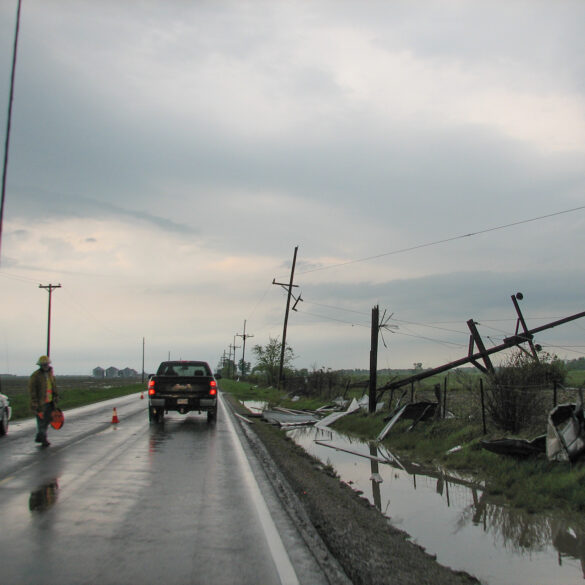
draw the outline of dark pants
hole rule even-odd
[[[51,420],[51,416],[54,409],[53,401],[45,404],[42,411],[43,417],[36,416],[37,428],[37,435],[35,440],[38,442],[45,442],[47,439],[47,429],[49,425]]]

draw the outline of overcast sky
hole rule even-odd
[[[304,301],[290,314],[287,340],[296,352],[296,367],[368,368],[371,309],[377,304],[393,326],[380,343],[379,367],[435,366],[468,355],[468,319],[474,318],[488,348],[516,331],[516,315],[510,296],[521,290],[523,315],[532,328],[585,310],[585,53],[583,46],[585,3],[580,0],[514,1],[200,1],[23,0],[15,87],[0,266],[0,373],[27,374],[46,350],[48,293],[38,285],[61,284],[52,294],[51,356],[58,374],[87,374],[96,366],[141,369],[144,337],[146,372],[166,358],[205,359],[214,367],[235,342],[240,360],[244,322],[247,334],[246,357],[253,360],[251,347],[281,336],[287,293],[271,281],[288,282],[295,245],[298,249],[295,282]],[[0,2],[0,108],[4,141],[17,1]],[[537,335],[542,348],[569,360],[585,355],[585,318]]]

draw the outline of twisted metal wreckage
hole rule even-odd
[[[462,358],[399,380],[392,381],[379,388],[375,388],[375,375],[371,373],[369,404],[370,412],[374,411],[384,393],[436,375],[466,364],[471,364],[484,373],[494,373],[494,367],[490,359],[491,355],[516,346],[538,362],[540,346],[534,343],[534,336],[538,333],[581,318],[585,316],[585,311],[529,330],[518,302],[523,299],[523,294],[519,292],[511,296],[517,315],[517,321],[514,335],[504,339],[501,344],[487,349],[476,327],[477,322],[471,319],[466,322],[471,332],[468,355]],[[548,459],[563,461],[572,461],[585,452],[585,414],[583,401],[581,398],[578,403],[560,404],[549,413],[547,433],[532,440],[510,438],[482,441],[482,447],[498,453],[522,457],[546,452]],[[275,424],[290,426],[313,424],[324,427],[341,417],[368,405],[358,403],[354,400],[346,410],[334,412],[323,419],[317,418],[319,413],[309,414],[305,412],[293,411],[264,413],[264,418]],[[401,406],[394,413],[377,438],[377,442],[382,441],[393,426],[401,418],[408,418],[413,420],[410,430],[419,422],[434,417],[441,408],[440,390],[436,402],[408,403]],[[529,350],[521,345],[528,344]]]

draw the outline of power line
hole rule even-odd
[[[411,333],[406,333],[403,331],[398,330],[394,332],[397,335],[402,335],[442,345],[446,345],[460,347],[466,347],[466,345],[462,343],[448,341],[435,339],[428,337]],[[322,319],[333,321],[347,325],[369,328],[370,326],[366,324],[349,322],[334,318],[309,312],[303,310],[302,313],[303,314]],[[462,334],[462,332],[443,329],[446,331]],[[399,320],[395,321],[404,322]]]
[[[557,216],[585,209],[585,205],[578,207],[548,214],[528,219],[484,229],[479,231],[459,235],[447,238],[413,246],[371,256],[330,265],[311,269],[298,273],[303,274],[327,270],[348,265],[372,260],[387,256],[403,253],[454,241],[508,228]]]
[[[409,321],[394,318],[391,320],[401,323],[417,326],[430,328],[448,332],[452,333],[463,334],[467,334],[464,332],[435,325]]]
[[[423,340],[443,345],[447,345],[461,347],[466,347],[466,345],[461,343],[454,342],[443,340],[439,340],[431,338],[424,336],[406,333],[400,330],[395,332],[396,335],[402,335]]]
[[[307,301],[305,298],[304,300],[306,303],[327,308],[330,308],[336,310],[354,313],[362,315],[367,315],[369,314],[365,312],[341,307],[325,304],[312,301]]]
[[[304,310],[300,313],[304,315],[309,315],[316,318],[328,320],[337,322],[348,325],[355,326],[370,328],[370,325],[360,323],[356,323],[330,317],[309,312]]]
[[[5,271],[0,271],[0,277],[3,277],[23,282],[27,282],[38,283],[38,280],[36,280],[26,277],[12,274],[4,272]]]

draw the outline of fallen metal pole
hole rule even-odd
[[[377,390],[382,393],[387,390],[395,389],[411,383],[420,380],[439,374],[454,368],[470,363],[475,364],[478,360],[490,355],[532,340],[534,334],[541,332],[580,318],[585,317],[585,311],[541,326],[525,332],[524,334],[518,334],[508,338],[505,338],[502,344],[473,354],[457,360],[400,380],[394,381],[387,384]],[[380,399],[380,393],[377,398]]]

